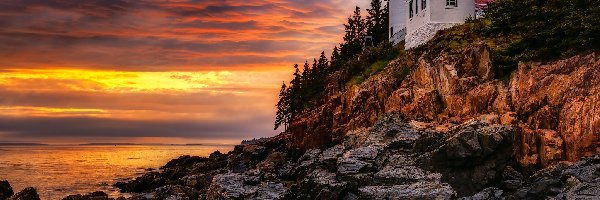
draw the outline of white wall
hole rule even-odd
[[[436,23],[462,23],[470,17],[475,17],[475,4],[474,0],[457,0],[458,4],[458,7],[452,7],[454,6],[448,7],[446,5],[446,0],[431,0],[433,4],[431,7],[432,8],[431,13],[431,22]]]
[[[430,9],[431,11],[430,3],[432,0],[427,0],[427,5],[425,9],[423,11],[422,7],[421,0],[412,0],[413,1],[413,16],[411,19],[409,13],[410,0],[404,0],[406,6],[404,10],[405,10],[405,14],[407,21],[407,32],[408,34],[412,33],[421,27],[429,23],[430,23],[430,15],[431,17]],[[416,12],[414,3],[418,4],[418,13]]]
[[[391,0],[389,1],[390,17],[389,15],[390,19],[388,31],[389,33],[391,28],[393,27],[394,32],[396,33],[400,31],[405,28],[406,28],[406,17],[408,16],[407,11],[403,8],[405,3],[404,1],[406,0]],[[401,42],[399,41],[394,41],[394,43]],[[391,39],[392,35],[390,35]]]

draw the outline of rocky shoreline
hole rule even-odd
[[[348,132],[342,143],[325,149],[303,150],[286,145],[289,135],[283,134],[260,143],[236,146],[234,150],[226,154],[215,152],[208,157],[184,156],[169,162],[158,171],[147,173],[129,182],[120,182],[114,185],[123,191],[135,194],[131,197],[118,199],[142,200],[147,199],[528,199],[590,199],[600,197],[600,156],[587,157],[573,163],[564,162],[531,174],[521,169],[516,160],[513,143],[516,130],[514,126],[498,124],[494,119],[498,117],[487,115],[459,124],[441,124],[407,121],[397,115],[383,116],[373,127]],[[33,188],[28,188],[14,195],[7,182],[0,182],[0,199],[39,199]],[[104,191],[89,194],[67,196],[64,200],[111,199]]]

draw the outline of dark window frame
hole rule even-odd
[[[410,1],[409,2],[409,18],[410,18],[412,19],[414,15],[413,12],[413,7],[414,1],[412,0]]]
[[[458,7],[458,0],[446,0],[446,7]]]

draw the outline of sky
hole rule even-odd
[[[272,130],[278,91],[282,82],[291,79],[293,63],[300,63],[319,55],[322,50],[329,54],[332,48],[341,41],[344,23],[356,5],[366,8],[367,0],[103,0],[2,0],[0,4],[0,142],[35,142],[55,144],[101,142],[168,143],[237,143],[242,139],[272,136],[279,132]]]

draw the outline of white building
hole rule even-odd
[[[466,19],[475,17],[476,12],[474,0],[389,0],[389,4],[390,22],[389,26],[390,30],[390,40],[395,44],[404,40],[406,49],[414,48],[432,39],[437,31],[448,28],[458,24],[464,23]]]

